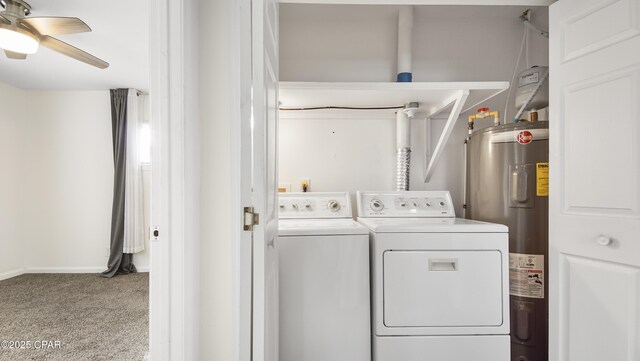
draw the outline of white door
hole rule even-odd
[[[640,361],[640,0],[560,0],[550,7],[550,65],[551,73],[550,162],[550,360],[555,361]]]
[[[253,231],[253,280],[252,361],[278,361],[278,289],[277,238],[278,234],[277,195],[277,148],[278,102],[278,0],[251,0],[252,40],[252,157],[252,202],[260,221]]]

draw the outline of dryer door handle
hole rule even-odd
[[[429,259],[429,271],[458,271],[458,259]]]

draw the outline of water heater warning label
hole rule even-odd
[[[544,163],[536,163],[536,196],[549,196],[549,162]]]
[[[544,255],[535,255],[510,253],[509,277],[510,281],[510,294],[516,296],[535,298],[544,298]]]

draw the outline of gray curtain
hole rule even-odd
[[[111,227],[110,252],[108,263],[108,269],[101,274],[102,277],[112,277],[118,274],[125,274],[138,272],[133,263],[133,254],[123,253],[124,234],[125,196],[126,156],[127,132],[127,101],[128,89],[113,89],[110,91],[111,99],[112,133],[113,143],[114,169],[114,188]]]

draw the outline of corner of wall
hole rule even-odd
[[[3,167],[3,176],[0,180],[0,225],[3,231],[3,236],[0,240],[0,280],[17,276],[24,273],[25,263],[25,253],[27,248],[24,242],[22,222],[25,209],[23,197],[24,193],[24,167],[27,162],[25,136],[27,132],[26,123],[27,118],[26,91],[4,83],[0,83],[0,106],[3,110],[3,116],[0,120],[0,162]]]

